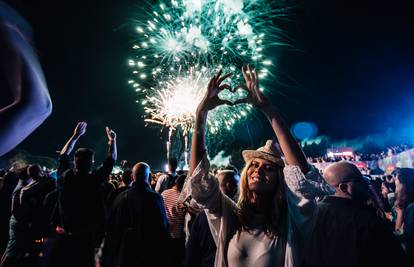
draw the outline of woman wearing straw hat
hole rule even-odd
[[[221,71],[211,79],[208,85],[207,92],[197,109],[196,117],[191,149],[190,172],[190,178],[186,182],[180,200],[187,200],[189,195],[206,210],[210,228],[217,246],[215,262],[215,266],[299,266],[300,254],[304,236],[311,230],[316,204],[313,198],[319,189],[316,179],[320,179],[318,172],[310,168],[301,149],[282,120],[280,115],[259,90],[257,73],[247,65],[247,69],[241,68],[246,83],[242,86],[249,92],[247,98],[236,103],[244,102],[251,104],[263,112],[268,119],[280,144],[285,160],[282,159],[282,154],[273,141],[269,140],[265,145],[256,150],[247,150],[243,151],[245,166],[242,172],[240,182],[240,195],[237,204],[225,196],[219,189],[217,180],[209,174],[209,165],[205,144],[205,127],[208,111],[222,104],[233,104],[228,101],[219,99],[218,94],[223,89],[230,89],[229,85],[221,83],[232,74],[221,75]]]

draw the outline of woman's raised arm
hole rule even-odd
[[[242,72],[246,83],[241,86],[249,93],[246,98],[238,101],[235,103],[247,103],[251,104],[263,112],[269,121],[279,142],[281,149],[286,159],[286,162],[290,165],[295,165],[300,167],[301,171],[305,174],[309,171],[309,166],[303,152],[286,125],[280,114],[277,110],[259,89],[259,82],[257,73],[255,69],[251,70],[249,65],[242,67]]]
[[[192,175],[195,169],[199,163],[202,159],[206,151],[205,144],[205,132],[207,116],[209,111],[220,105],[226,104],[230,105],[233,104],[229,101],[220,99],[218,95],[222,90],[231,88],[228,84],[221,84],[225,79],[231,76],[231,74],[226,74],[222,76],[222,71],[219,71],[217,75],[212,78],[209,83],[205,95],[199,104],[197,108],[192,139],[190,159],[190,170],[189,174]]]

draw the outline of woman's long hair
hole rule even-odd
[[[261,225],[262,228],[268,236],[280,236],[287,222],[287,214],[286,187],[282,168],[278,166],[277,182],[273,192],[273,200],[268,211],[264,214],[264,219]],[[251,201],[254,194],[248,189],[248,178],[247,171],[253,161],[246,162],[246,164],[241,173],[240,180],[240,191],[239,198],[237,203],[238,209],[237,213],[239,221],[239,226],[240,230],[251,230],[251,225],[258,223],[251,220],[254,218],[254,213]]]
[[[404,208],[409,204],[413,202],[414,202],[414,169],[410,168],[399,168],[393,172],[393,174],[399,181],[403,186],[403,188],[402,192],[397,192],[396,197],[396,203],[399,207]]]

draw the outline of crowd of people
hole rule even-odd
[[[392,146],[388,147],[384,150],[378,153],[366,154],[357,151],[352,154],[354,155],[338,156],[329,156],[328,154],[317,157],[308,157],[308,161],[312,163],[338,162],[342,160],[351,161],[376,161],[390,157],[411,149],[414,147],[405,143],[400,145]]]
[[[177,171],[177,160],[170,158],[167,173],[151,174],[151,167],[143,161],[132,165],[123,160],[121,173],[111,173],[117,157],[116,136],[114,131],[107,127],[108,153],[103,163],[93,170],[94,152],[87,148],[79,148],[70,156],[78,140],[86,133],[87,122],[79,122],[68,140],[60,151],[57,179],[51,178],[35,163],[18,170],[12,168],[0,173],[1,231],[3,236],[1,245],[2,257],[0,266],[258,266],[408,266],[413,263],[414,235],[414,169],[402,168],[383,179],[369,180],[351,163],[344,161],[334,163],[324,170],[323,176],[310,164],[278,112],[258,89],[258,79],[255,71],[248,67],[242,71],[249,94],[246,100],[264,113],[274,130],[275,138],[256,150],[243,150],[245,165],[241,173],[233,167],[221,171],[209,163],[204,139],[206,119],[209,111],[220,104],[230,104],[218,98],[218,93],[229,86],[221,83],[230,75],[217,74],[210,82],[205,96],[198,106],[192,142],[189,171]],[[389,255],[385,259],[377,255]]]
[[[17,169],[12,167],[0,172],[0,267],[22,267],[31,266],[60,267],[196,266],[284,266],[289,267],[344,266],[412,266],[414,262],[414,168],[401,168],[383,179],[367,179],[351,162],[339,161],[330,165],[321,173],[309,162],[276,108],[261,91],[256,70],[247,65],[241,69],[244,80],[241,87],[248,92],[246,98],[231,102],[219,98],[219,93],[225,89],[235,91],[224,81],[233,74],[223,74],[221,70],[211,78],[203,98],[198,105],[195,117],[190,156],[190,167],[188,171],[177,171],[177,161],[170,157],[168,173],[152,174],[148,162],[138,162],[133,164],[123,161],[121,174],[112,174],[118,156],[116,132],[106,126],[105,131],[108,142],[108,150],[105,160],[94,169],[94,151],[88,148],[79,148],[72,154],[78,141],[87,131],[87,122],[79,122],[59,153],[59,165],[54,179],[36,163]],[[221,105],[236,105],[246,102],[264,114],[273,130],[274,137],[256,150],[243,150],[244,167],[241,172],[233,167],[222,170],[210,165],[205,140],[206,123],[209,111]],[[19,47],[20,43],[26,44],[16,24],[0,23],[1,36],[25,64],[22,73],[29,74],[26,81],[16,85],[15,89],[31,83],[29,77],[35,76],[34,88],[25,88],[30,92],[39,93],[42,108],[50,104],[41,73],[29,63],[38,62],[32,57],[24,58],[27,47]],[[2,135],[5,122],[9,121],[12,129],[1,136],[0,154],[10,149],[37,127],[51,111],[40,109],[45,115],[28,123],[29,127],[18,136],[11,125],[26,115],[12,107],[9,111],[1,114]]]

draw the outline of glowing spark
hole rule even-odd
[[[222,69],[226,72],[235,72],[233,79],[227,82],[234,88],[243,78],[238,72],[242,63],[252,63],[259,71],[259,77],[264,79],[272,76],[272,61],[266,57],[266,49],[271,46],[284,44],[278,35],[279,31],[272,22],[275,18],[286,16],[284,6],[275,0],[160,0],[157,5],[148,5],[148,10],[139,14],[136,21],[136,42],[133,46],[133,54],[128,63],[134,75],[134,80],[129,82],[139,94],[140,98],[144,97],[145,101],[140,101],[146,113],[146,121],[174,128],[182,127],[188,130],[192,127],[196,105],[203,94],[208,81],[218,70]],[[238,105],[230,108],[226,106],[221,106],[212,111],[209,116],[209,120],[214,121],[208,128],[211,132],[216,134],[225,129],[231,129],[234,124],[248,117],[252,109],[251,105]],[[220,94],[221,98],[233,101],[245,97],[246,93],[243,89],[233,93],[225,91]]]

